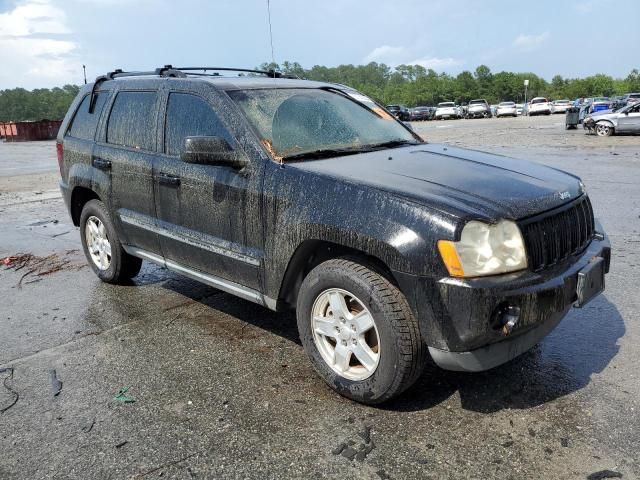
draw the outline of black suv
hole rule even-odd
[[[411,115],[410,111],[406,106],[402,105],[387,105],[387,110],[393,115],[397,118],[402,121],[407,121],[411,120]]]
[[[477,371],[495,367],[530,349],[556,326],[573,305],[581,306],[602,291],[610,257],[609,241],[594,217],[589,199],[579,178],[545,166],[452,146],[426,143],[373,100],[345,86],[283,78],[272,72],[251,72],[249,76],[226,77],[209,69],[190,70],[167,67],[144,73],[111,72],[82,89],[65,118],[57,140],[62,191],[91,267],[102,281],[119,283],[136,276],[144,259],[274,310],[296,309],[301,341],[319,375],[337,392],[363,403],[381,403],[408,388],[419,377],[428,353],[439,367],[454,370]]]

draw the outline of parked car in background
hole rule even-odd
[[[410,111],[406,106],[402,105],[387,105],[386,107],[389,112],[397,118],[403,121],[410,121]]]
[[[476,99],[469,102],[468,110],[465,118],[488,118],[492,117],[492,113],[489,105],[487,101],[483,99]]]
[[[442,102],[438,104],[434,117],[436,120],[451,119],[457,119],[461,118],[460,108],[453,102]]]
[[[535,97],[529,102],[527,110],[527,114],[530,116],[538,115],[542,114],[549,115],[551,114],[551,105],[547,99],[543,97]]]
[[[524,104],[516,104],[516,114],[519,115],[523,115],[525,109],[524,108]]]
[[[517,108],[515,103],[507,101],[508,102],[502,102],[497,105],[496,110],[496,117],[498,118],[502,116],[510,116],[517,117]]]
[[[560,113],[566,113],[567,109],[571,107],[572,103],[571,101],[567,99],[562,99],[564,100],[556,100],[551,103],[551,109],[553,114]]]
[[[631,133],[640,134],[640,102],[636,102],[628,105],[616,111],[607,111],[597,112],[587,115],[583,123],[583,127],[591,133],[595,133],[599,136],[609,136],[615,133]]]
[[[411,109],[411,121],[419,121],[432,120],[435,110],[433,107],[425,106],[419,106]]]
[[[628,93],[623,96],[623,97],[622,101],[626,103],[627,104],[631,104],[635,103],[640,102],[640,93]]]
[[[594,98],[590,105],[589,113],[595,113],[597,112],[611,109],[612,101],[607,97],[594,97]]]

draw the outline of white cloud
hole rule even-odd
[[[544,32],[537,35],[531,35],[521,34],[514,40],[513,45],[523,50],[533,50],[537,48],[542,44],[546,42],[550,37],[550,32]]]
[[[374,48],[365,58],[365,63],[376,62],[389,63],[395,62],[397,58],[402,57],[405,53],[405,48],[401,46],[397,47],[386,45]]]
[[[420,65],[427,69],[431,68],[437,71],[449,69],[463,64],[463,61],[449,57],[423,56],[418,56],[419,52],[414,48],[409,48],[402,46],[395,46],[383,45],[373,49],[364,59],[364,63],[375,62],[384,63],[390,66],[394,67],[402,64],[407,65]]]
[[[412,65],[419,65],[427,69],[432,69],[436,71],[440,71],[449,69],[453,67],[459,66],[464,63],[460,60],[449,57],[444,58],[434,57],[423,57],[406,63]]]
[[[77,80],[78,62],[74,61],[74,53],[77,47],[75,42],[65,39],[71,32],[67,25],[65,12],[47,0],[24,0],[12,9],[0,14],[0,64],[4,65],[0,73],[0,88],[8,88],[18,86],[30,88],[63,84],[72,81],[74,73]]]
[[[0,13],[0,37],[13,36],[24,36],[36,34],[65,34],[70,32],[65,24],[65,15],[63,11],[51,5],[48,0],[30,0],[19,5],[9,12],[4,13]]]

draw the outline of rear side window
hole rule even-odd
[[[80,104],[71,123],[68,133],[72,137],[89,140],[94,140],[96,129],[100,116],[108,95],[106,92],[98,92],[96,95],[96,100],[94,112],[90,114],[88,111],[90,98],[90,95],[86,95]]]
[[[216,136],[224,138],[231,143],[231,137],[211,107],[201,98],[191,94],[171,93],[168,102],[165,129],[165,151],[168,155],[177,156],[183,151],[185,138],[189,136]]]
[[[115,100],[109,118],[107,128],[107,143],[146,150],[155,150],[155,137],[156,131],[155,124],[157,105],[157,92],[119,92]]]

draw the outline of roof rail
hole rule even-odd
[[[272,69],[268,70],[262,70],[226,67],[174,67],[169,64],[151,71],[138,71],[126,72],[121,69],[117,69],[104,75],[98,76],[94,82],[91,93],[89,105],[89,113],[93,113],[95,108],[96,92],[100,84],[106,81],[124,77],[147,76],[173,77],[184,78],[188,75],[201,76],[220,76],[220,71],[228,71],[246,73],[252,73],[264,75],[274,78],[300,79],[297,76],[287,75]],[[197,71],[202,71],[202,73],[196,72]]]

